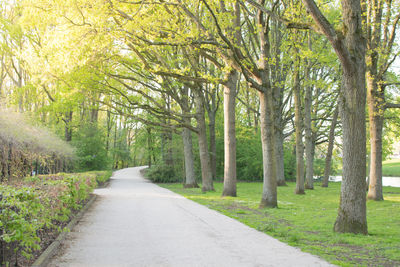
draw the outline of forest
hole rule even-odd
[[[222,182],[222,196],[236,197],[241,194],[236,182],[262,182],[262,193],[258,196],[260,208],[277,208],[279,203],[278,187],[295,182],[294,195],[304,195],[314,189],[316,182],[328,188],[330,175],[342,175],[339,205],[336,220],[331,222],[335,232],[368,234],[366,200],[383,201],[382,162],[392,154],[392,145],[399,141],[400,112],[399,39],[400,2],[396,0],[331,1],[295,0],[270,1],[264,0],[200,0],[196,1],[172,0],[127,1],[123,0],[10,0],[0,2],[0,180],[6,185],[32,175],[107,170],[147,165],[146,175],[155,182],[183,184],[184,188],[201,188],[202,192],[215,191],[214,184]]]

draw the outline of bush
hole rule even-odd
[[[164,164],[158,164],[160,165],[155,165],[150,168],[146,170],[146,177],[150,179],[152,181],[156,183],[170,183],[181,182],[182,180],[183,179],[177,177],[174,170],[173,166],[169,166]]]
[[[112,171],[100,171],[102,172],[98,172],[94,173],[96,174],[96,179],[98,186],[104,185],[107,181],[109,181],[112,175]]]
[[[62,173],[56,175],[44,175],[29,177],[21,181],[10,184],[0,184],[0,241],[2,246],[0,251],[7,252],[3,256],[7,261],[1,264],[10,264],[11,259],[11,255],[21,255],[29,259],[35,250],[39,250],[41,241],[39,233],[45,229],[58,229],[60,223],[68,220],[73,210],[77,210],[81,208],[83,203],[87,200],[99,181],[102,182],[108,180],[112,172],[93,172],[87,173],[68,174]]]
[[[51,217],[45,206],[50,202],[46,199],[41,201],[38,194],[31,188],[25,187],[18,189],[4,185],[0,185],[0,217],[1,241],[13,245],[13,253],[21,253],[26,257],[30,257],[32,251],[40,248],[39,245],[40,240],[37,234],[37,230],[45,226],[51,224]]]

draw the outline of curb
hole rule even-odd
[[[32,265],[32,267],[46,267],[50,260],[56,253],[62,242],[66,237],[67,235],[79,221],[87,210],[92,206],[97,197],[96,195],[92,195],[89,200],[88,202],[74,218],[70,221],[66,227],[64,227],[62,231],[58,236],[37,259]]]

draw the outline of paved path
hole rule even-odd
[[[70,232],[59,253],[51,261],[50,266],[166,266],[182,266],[186,267],[197,266],[240,267],[251,266],[330,266],[325,261],[280,242],[239,222],[182,197],[170,191],[144,180],[139,172],[140,168],[129,168],[115,172],[109,187],[94,191],[98,196],[97,200],[74,229]]]

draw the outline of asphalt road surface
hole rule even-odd
[[[149,182],[142,177],[140,167],[125,169],[115,172],[113,176],[109,187],[95,190],[98,197],[94,204],[75,227],[68,235],[59,252],[52,260],[48,266],[94,266],[98,267],[127,266],[210,266],[227,267],[240,266],[332,266],[318,257],[302,252],[298,249],[289,246],[263,233],[248,227],[237,221]]]

